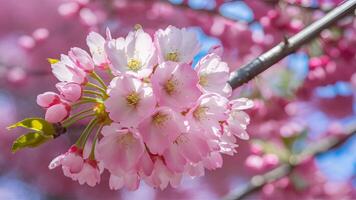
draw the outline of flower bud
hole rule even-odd
[[[47,108],[53,105],[60,103],[60,99],[59,95],[53,92],[46,92],[37,96],[37,104],[42,107],[45,108]]]
[[[66,100],[70,102],[75,102],[81,98],[82,94],[82,88],[79,84],[73,83],[69,83],[59,82],[61,83],[57,83],[56,86],[58,90],[59,91],[61,96]]]

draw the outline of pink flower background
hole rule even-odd
[[[195,59],[203,57],[214,45],[221,45],[223,49],[223,60],[227,62],[231,71],[236,69],[283,39],[284,35],[291,36],[307,24],[323,15],[322,11],[305,9],[311,7],[312,3],[299,4],[294,1],[283,1],[287,7],[273,6],[263,1],[238,1],[230,3],[219,1],[175,1],[114,0],[108,1],[20,0],[0,1],[0,146],[0,199],[191,199],[218,199],[235,189],[243,187],[252,176],[273,169],[281,162],[281,158],[276,151],[283,151],[281,138],[306,130],[306,139],[302,139],[293,148],[302,149],[316,141],[331,135],[345,134],[345,127],[354,126],[356,122],[356,61],[355,34],[356,24],[354,19],[345,19],[337,25],[343,32],[337,40],[333,38],[333,32],[324,31],[320,37],[322,42],[304,48],[265,72],[256,80],[233,91],[233,97],[248,97],[254,100],[255,106],[249,113],[251,117],[251,124],[248,130],[250,138],[272,143],[276,150],[268,153],[262,152],[261,147],[252,142],[238,141],[237,155],[231,156],[224,155],[223,167],[212,171],[206,171],[203,177],[183,180],[181,186],[175,189],[169,187],[165,190],[154,189],[142,183],[138,191],[132,192],[125,189],[117,191],[110,190],[108,186],[109,174],[104,172],[101,183],[95,187],[84,186],[72,181],[63,175],[61,170],[49,170],[48,165],[53,158],[67,150],[76,140],[82,125],[78,124],[64,135],[38,148],[22,150],[15,154],[11,153],[11,143],[22,130],[9,133],[5,128],[10,124],[26,117],[35,116],[44,116],[44,112],[36,104],[36,96],[44,91],[55,90],[56,81],[46,58],[58,58],[61,53],[66,53],[73,45],[87,50],[85,39],[89,31],[96,31],[104,35],[106,26],[110,28],[114,37],[125,36],[137,24],[141,24],[146,32],[152,35],[158,28],[165,28],[169,25],[188,28],[196,32],[203,48]],[[325,155],[307,160],[295,170],[293,174],[265,186],[260,192],[248,197],[250,199],[350,199],[355,198],[355,171],[356,161],[355,136],[346,145]],[[320,8],[334,7],[339,1],[317,1]],[[237,16],[232,15],[229,9],[241,14]],[[303,183],[297,190],[295,182]],[[237,7],[235,2],[245,2]],[[305,19],[300,19],[299,15],[306,15]]]

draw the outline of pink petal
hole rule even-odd
[[[92,72],[94,69],[94,63],[90,56],[85,50],[75,47],[73,49],[72,47],[68,54],[71,59],[78,67],[87,72]]]
[[[150,150],[150,152],[154,154],[159,153],[157,154],[162,154],[177,137],[184,128],[183,122],[179,115],[169,108],[167,107],[159,107],[151,117],[148,117],[143,121],[139,124],[138,129],[143,138],[144,141]]]
[[[70,107],[67,104],[61,103],[57,104],[56,104],[49,107],[46,111],[45,117],[46,121],[53,123],[61,122],[69,116]]]
[[[79,84],[73,83],[66,83],[60,82],[62,83],[57,83],[56,86],[60,93],[62,97],[66,100],[71,102],[75,102],[81,98],[82,94],[82,88]]]
[[[59,95],[53,92],[46,92],[37,96],[37,104],[42,107],[47,108],[55,104],[56,104],[60,103],[60,100]]]
[[[163,155],[167,166],[171,171],[176,172],[183,172],[185,164],[186,164],[186,160],[181,154],[179,151],[178,146],[177,144],[172,144],[164,153]]]

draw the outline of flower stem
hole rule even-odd
[[[87,103],[96,103],[98,102],[94,102],[90,100],[83,100],[79,101],[71,105],[71,106],[73,109],[79,106],[80,105]]]
[[[65,124],[73,120],[77,117],[88,112],[92,111],[94,109],[90,108],[85,110],[84,110],[77,113],[71,116],[62,122],[62,124]]]
[[[94,113],[92,113],[87,115],[81,116],[82,117],[75,119],[77,120],[72,120],[68,122],[67,121],[64,125],[63,123],[63,127],[67,127],[66,128],[70,126],[71,125],[76,122],[84,119],[88,117],[94,116],[97,114]]]
[[[82,100],[86,100],[90,102],[98,103],[102,103],[102,101],[100,99],[87,96],[84,96],[80,99]]]
[[[104,94],[106,94],[106,89],[103,88],[95,84],[88,82],[86,85],[86,86],[94,88],[99,90]]]
[[[101,97],[103,97],[103,94],[96,91],[88,90],[83,90],[83,93],[86,94],[90,94],[95,95]]]
[[[97,124],[98,123],[98,119],[97,118],[93,118],[89,123],[79,138],[76,143],[77,146],[82,148],[83,150],[88,137],[94,128]]]
[[[107,89],[107,87],[105,83],[101,77],[95,72],[94,71],[90,74],[91,76],[91,77],[98,81],[103,88],[106,89]]]
[[[105,124],[101,124],[97,131],[97,132],[94,138],[92,146],[91,151],[89,158],[92,160],[95,160],[95,149],[99,134],[100,134],[102,129],[104,125]]]

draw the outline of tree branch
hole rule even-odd
[[[308,42],[318,36],[320,32],[329,27],[336,22],[346,16],[353,13],[356,7],[356,0],[349,0],[344,3],[331,11],[323,17],[310,25],[292,37],[288,39],[287,38],[282,42],[273,48],[261,55],[231,74],[229,82],[234,89],[246,83],[288,55],[295,51]]]
[[[226,195],[223,199],[226,200],[240,200],[246,197],[254,192],[259,190],[265,185],[276,180],[286,176],[290,174],[293,170],[293,169],[299,165],[308,158],[316,156],[329,151],[338,147],[342,145],[346,141],[356,134],[356,128],[350,133],[341,138],[336,136],[333,136],[322,140],[315,144],[310,145],[304,152],[299,155],[295,156],[291,156],[288,163],[281,164],[280,166],[264,174],[252,177],[250,181],[244,188],[235,190]]]

